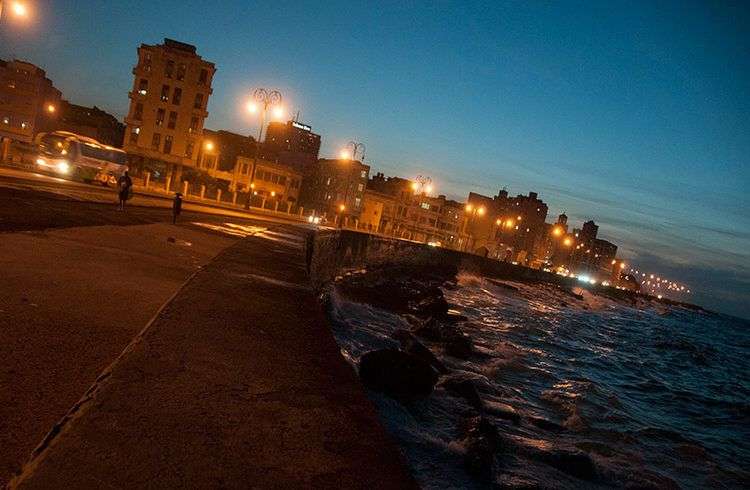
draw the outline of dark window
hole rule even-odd
[[[279,176],[276,174],[272,174],[271,178],[271,182],[275,184],[278,184],[279,182]]]
[[[184,80],[186,71],[186,65],[181,63],[178,67],[176,77],[177,80],[180,81]]]
[[[170,129],[175,129],[177,120],[177,113],[173,111],[171,111],[169,115],[168,126],[166,126]]]
[[[172,147],[173,137],[170,135],[166,135],[165,138],[163,152],[166,154],[170,154],[172,149]]]
[[[188,141],[186,145],[185,154],[186,157],[192,157],[192,155],[194,147],[194,142],[192,141]]]
[[[264,177],[265,175],[263,170],[257,170],[256,175],[256,179],[261,180],[265,180]]]
[[[142,120],[143,108],[143,104],[138,102],[135,106],[134,115],[134,119],[138,120]]]
[[[148,90],[148,80],[146,79],[140,79],[138,87],[138,93],[142,95],[146,95]]]
[[[155,124],[156,126],[160,126],[163,124],[165,117],[165,109],[161,108],[160,107],[157,111],[156,119]]]
[[[203,95],[202,93],[198,93],[195,97],[194,106],[195,109],[201,109],[203,105]]]
[[[198,81],[199,85],[206,85],[207,81],[208,72],[205,68],[200,71],[199,79]]]
[[[172,103],[175,105],[180,105],[181,101],[182,89],[178,87],[175,87],[174,90],[172,99]]]
[[[161,96],[160,96],[162,101],[168,101],[170,88],[168,85],[163,85],[161,91]]]
[[[166,64],[165,71],[165,76],[168,78],[172,78],[173,75],[175,62],[172,60],[168,60]]]
[[[143,61],[143,66],[145,71],[150,72],[152,67],[151,58],[151,54],[147,52],[144,54]]]
[[[285,185],[286,183],[286,177],[284,176],[279,176],[278,180],[278,184],[281,185]]]
[[[189,130],[190,133],[193,133],[199,130],[199,118],[196,116],[192,116],[191,118]]]
[[[152,141],[151,146],[153,150],[158,150],[160,146],[161,140],[161,135],[158,133],[154,133],[152,137]]]

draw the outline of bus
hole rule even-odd
[[[56,131],[47,133],[39,133],[35,139],[36,148],[35,169],[52,174],[71,179],[83,181],[88,183],[97,182],[105,186],[116,185],[118,179],[127,169],[127,154],[122,150],[99,142],[95,139],[64,131]]]

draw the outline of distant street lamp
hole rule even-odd
[[[365,152],[365,146],[363,143],[351,141],[347,145],[347,152],[349,147],[350,149],[351,147],[350,156],[351,159],[356,160],[357,154],[361,149],[361,155],[360,160],[364,162]]]
[[[270,107],[273,111],[274,117],[279,118],[283,116],[282,95],[278,90],[268,90],[264,88],[258,88],[253,92],[252,99],[248,104],[247,108],[250,113],[255,113],[260,112],[260,124],[249,184],[250,188],[254,190],[254,183],[258,158],[267,111]],[[248,192],[244,208],[249,210],[252,197],[255,193]]]

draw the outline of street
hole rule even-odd
[[[237,212],[219,210],[191,204],[186,205],[178,225],[172,226],[168,200],[136,196],[124,212],[115,211],[113,190],[7,169],[0,169],[0,362],[0,485],[4,485],[51,428],[82,395],[100,372],[116,358],[127,344],[156,312],[193,273],[241,236],[270,228],[289,227],[263,219],[240,219]]]

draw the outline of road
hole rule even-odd
[[[247,218],[248,214],[188,203],[178,225],[172,225],[169,200],[137,195],[125,212],[115,211],[113,190],[2,168],[0,172],[0,487],[19,468],[37,444],[163,304],[194,273],[241,236],[271,229],[284,229],[295,226],[271,221],[266,217]]]

